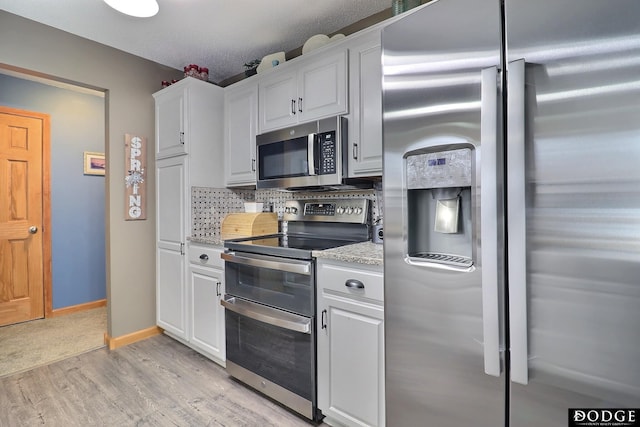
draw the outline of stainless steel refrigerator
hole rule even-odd
[[[632,408],[640,406],[640,0],[437,0],[407,14],[383,30],[384,225],[386,402],[387,426],[478,427],[540,427],[569,426],[569,408]]]

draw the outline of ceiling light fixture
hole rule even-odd
[[[156,0],[104,0],[107,5],[124,14],[142,18],[151,17],[157,14],[159,10],[159,6]]]

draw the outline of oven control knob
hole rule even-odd
[[[292,214],[296,214],[298,213],[298,209],[295,207],[291,207],[291,212]]]
[[[362,208],[359,207],[355,209],[355,213],[358,215],[362,214],[362,210],[363,212]]]
[[[345,211],[344,207],[338,207],[336,211],[337,211],[338,214],[343,214]]]
[[[286,207],[285,209],[285,213],[291,213],[291,209],[290,207]]]
[[[352,207],[348,207],[346,212],[349,216],[350,215],[353,213],[353,209]]]

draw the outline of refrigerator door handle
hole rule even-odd
[[[498,89],[497,84],[498,72],[496,66],[482,70],[481,75],[481,206],[481,245],[482,267],[482,291],[484,370],[486,374],[494,376],[501,376],[499,307],[498,280],[498,198],[497,175],[498,165],[497,161],[498,127]]]
[[[508,63],[507,134],[507,225],[509,232],[507,257],[509,261],[508,277],[509,295],[510,366],[511,380],[517,383],[528,384],[528,336],[527,313],[526,240],[525,161],[525,63],[523,59]]]

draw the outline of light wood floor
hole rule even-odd
[[[310,427],[311,423],[230,378],[224,369],[185,346],[163,335],[154,337],[111,351],[105,348],[96,350],[49,365],[0,379],[0,426],[139,426],[209,426]]]

